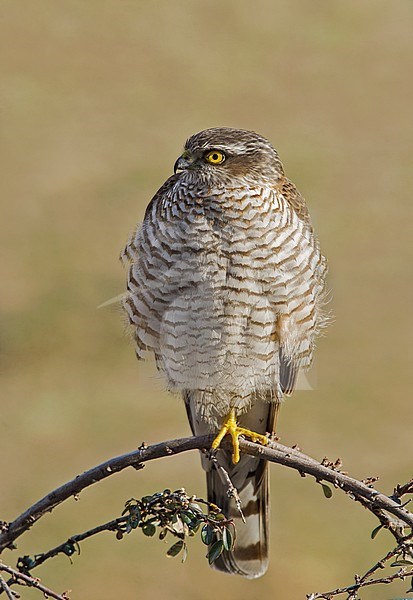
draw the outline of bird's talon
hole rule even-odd
[[[238,426],[236,420],[235,413],[235,409],[232,409],[221,429],[213,441],[211,448],[215,450],[219,447],[224,437],[228,434],[231,436],[233,447],[232,460],[234,464],[238,463],[240,459],[239,437],[242,436],[249,438],[256,443],[260,443],[264,445],[268,445],[268,440],[266,436]]]

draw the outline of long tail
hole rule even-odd
[[[233,465],[230,451],[220,449],[217,454],[218,463],[224,467],[237,490],[241,502],[243,514],[245,518],[244,522],[233,498],[228,497],[228,487],[210,461],[202,455],[202,464],[207,473],[207,482],[208,500],[220,507],[225,516],[233,520],[237,532],[233,551],[224,551],[212,566],[223,572],[241,575],[248,578],[256,578],[262,576],[268,568],[269,552],[269,475],[266,461],[242,454],[238,464]],[[278,404],[258,401],[251,410],[240,418],[241,425],[259,433],[272,431]],[[191,426],[194,434],[205,434],[209,429],[206,423],[197,418],[193,394],[198,392],[186,393],[184,397]]]
[[[258,578],[267,571],[269,557],[268,539],[269,531],[269,481],[267,464],[262,460],[252,460],[246,456],[241,458],[237,466],[246,475],[242,488],[237,488],[245,520],[243,521],[233,498],[229,498],[227,494],[227,487],[221,480],[217,470],[210,470],[207,474],[207,480],[208,500],[219,506],[225,515],[233,520],[236,532],[236,539],[234,549],[230,552],[224,551],[217,560],[213,563],[213,567],[224,572],[241,575],[250,578]],[[228,467],[227,470],[232,481],[239,479]],[[225,452],[230,462],[231,455]]]

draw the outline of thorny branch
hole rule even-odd
[[[389,584],[397,579],[403,580],[413,575],[413,539],[411,538],[399,543],[396,548],[390,551],[361,577],[357,575],[355,577],[355,583],[345,587],[337,588],[328,592],[318,592],[307,595],[307,600],[317,600],[319,599],[330,600],[335,596],[347,594],[347,600],[357,600],[358,596],[357,594],[360,589],[364,587],[381,584]],[[394,558],[399,558],[389,566],[397,567],[401,567],[399,570],[387,576],[375,578],[371,577],[380,569],[384,569],[389,561]],[[413,590],[409,590],[408,593]]]
[[[209,449],[213,439],[213,435],[207,435],[173,440],[149,446],[143,445],[137,450],[108,460],[76,477],[48,494],[29,508],[11,523],[3,523],[0,535],[0,552],[12,545],[15,540],[32,526],[40,518],[70,497],[77,497],[82,490],[128,467],[141,469],[148,461],[196,449]],[[413,514],[401,505],[399,496],[393,499],[373,488],[371,483],[364,483],[348,476],[334,466],[323,464],[295,449],[273,441],[269,446],[263,446],[244,440],[240,440],[240,449],[250,455],[260,457],[296,470],[303,474],[314,476],[318,482],[325,481],[342,490],[355,500],[359,501],[372,512],[384,510],[394,516],[405,526],[413,528]],[[401,537],[396,531],[396,536]]]
[[[17,567],[23,572],[32,570],[45,562],[45,561],[62,553],[69,557],[74,554],[79,543],[95,535],[104,531],[119,531],[122,526],[127,522],[128,517],[119,517],[88,530],[82,533],[73,535],[64,542],[45,552],[40,554],[36,554],[29,562],[29,557],[21,557],[18,562]]]
[[[317,600],[321,599],[326,600],[330,600],[335,596],[342,594],[347,594],[347,600],[357,600],[357,591],[362,587],[371,586],[381,584],[389,584],[398,579],[404,580],[408,577],[413,576],[413,570],[408,571],[404,568],[401,568],[400,570],[386,577],[377,578],[368,580],[362,583],[356,583],[352,585],[327,592],[307,595],[307,600]]]
[[[240,447],[242,452],[280,464],[296,470],[303,476],[308,475],[313,476],[322,485],[325,495],[331,497],[331,489],[322,482],[326,482],[343,491],[352,499],[360,503],[377,517],[380,523],[378,529],[382,527],[388,529],[397,541],[397,546],[392,555],[400,555],[409,546],[411,552],[413,521],[413,514],[406,509],[407,502],[402,503],[402,497],[413,492],[413,480],[403,485],[397,485],[392,495],[388,496],[373,488],[376,478],[359,481],[341,471],[341,461],[331,462],[325,458],[320,462],[304,454],[296,447],[288,447],[272,440],[268,446],[263,446],[244,440],[240,440]],[[143,445],[135,451],[110,459],[99,465],[92,468],[51,492],[41,499],[10,523],[0,522],[0,553],[6,548],[14,548],[14,542],[46,513],[51,511],[70,497],[78,497],[82,490],[128,467],[132,467],[138,470],[143,468],[145,462],[195,449],[207,451],[211,446],[213,435],[207,435],[173,440],[149,446]],[[356,583],[351,586],[322,594],[317,593],[307,597],[312,600],[318,598],[330,598],[341,593],[349,593],[348,599],[353,600],[356,589],[368,585],[373,585],[373,580],[369,579],[387,558],[386,557],[360,578],[356,578]],[[110,530],[119,520],[114,520],[74,537],[70,539],[78,542],[104,530]],[[408,576],[409,572],[404,567],[387,578],[376,579],[375,583],[385,583]],[[60,545],[48,552],[38,556],[35,566],[62,551]],[[237,495],[224,473],[220,473],[228,485],[228,493],[236,499]],[[48,594],[52,597],[65,598],[62,596]],[[224,446],[229,442],[224,441]]]
[[[12,591],[9,586],[0,574],[0,589],[4,591],[5,592],[8,599],[10,600],[14,600],[14,596]]]
[[[66,592],[62,594],[58,594],[41,584],[40,580],[20,572],[0,562],[0,571],[6,572],[12,576],[12,582],[19,583],[20,585],[24,585],[28,587],[34,587],[43,593],[46,598],[48,597],[57,600],[68,600],[68,596]],[[10,581],[6,585],[2,578],[1,584],[8,597],[14,598],[13,593],[10,589]]]

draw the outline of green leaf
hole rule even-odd
[[[141,519],[141,512],[138,506],[136,505],[130,505],[122,511],[122,516],[129,512],[129,517],[136,518],[139,522]]]
[[[147,523],[142,526],[142,530],[145,536],[151,537],[155,534],[156,530],[156,526],[151,523]]]
[[[329,499],[330,498],[332,497],[333,493],[331,489],[328,485],[322,483],[321,486],[322,486],[325,497]]]
[[[183,540],[179,540],[179,541],[172,545],[167,552],[167,556],[170,557],[174,557],[180,553],[184,546],[184,544]]]
[[[63,553],[70,557],[71,556],[76,552],[76,550],[73,543],[72,542],[66,543],[63,548]]]
[[[29,555],[26,555],[22,557],[19,557],[17,564],[17,566],[19,569],[23,568],[28,570],[32,568],[34,564],[35,564],[33,560]]]
[[[183,563],[185,562],[187,558],[188,552],[186,544],[184,544],[183,552],[181,560],[182,564]]]
[[[371,533],[371,539],[374,539],[382,528],[383,528],[383,525],[378,525]]]
[[[127,508],[132,505],[135,505],[137,502],[138,501],[134,498],[130,498],[129,500],[125,502],[125,507]]]
[[[132,498],[125,503],[125,508],[122,512],[122,516],[123,515],[134,510],[138,508],[138,502],[136,499]]]
[[[198,524],[198,518],[190,511],[181,511],[180,515],[183,522],[188,525],[188,526],[192,531]]]
[[[129,524],[131,529],[136,529],[138,526],[141,520],[141,514],[138,508],[137,510],[131,511],[130,515],[129,515],[127,523]]]
[[[224,514],[220,513],[213,515],[214,520],[220,521],[224,521],[227,520],[227,519]]]
[[[189,511],[181,511],[180,514],[182,521],[188,525],[190,525],[194,519],[194,518],[193,514]]]
[[[221,554],[223,550],[224,546],[222,540],[217,540],[211,547],[209,551],[207,556],[208,558],[209,564],[212,564]]]
[[[190,503],[189,506],[193,513],[200,515],[203,515],[203,512],[199,504],[195,503]]]
[[[222,539],[223,545],[225,550],[229,551],[231,550],[233,546],[233,542],[232,535],[230,531],[226,526],[223,530],[222,535]]]
[[[135,507],[130,508],[130,514],[137,518],[140,522],[141,518],[141,512],[138,506],[133,506]]]
[[[198,531],[201,524],[201,521],[197,521],[196,523],[191,529],[190,535],[194,535]]]
[[[404,559],[400,559],[390,564],[391,567],[399,567],[409,565],[410,567],[413,563],[413,561],[412,560]]]
[[[201,534],[201,539],[204,544],[209,545],[211,544],[214,538],[215,537],[213,528],[208,524],[207,524],[202,527]]]

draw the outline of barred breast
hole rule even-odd
[[[249,409],[254,399],[281,398],[283,390],[288,392],[299,367],[307,367],[311,361],[315,337],[323,322],[322,306],[326,266],[310,224],[299,217],[277,186],[209,188],[207,194],[195,186],[184,185],[177,175],[167,181],[149,205],[142,226],[138,228],[125,249],[124,256],[129,262],[128,293],[124,303],[133,330],[138,359],[153,351],[172,391],[200,391],[198,408],[202,418],[215,424],[234,406],[241,412]]]

